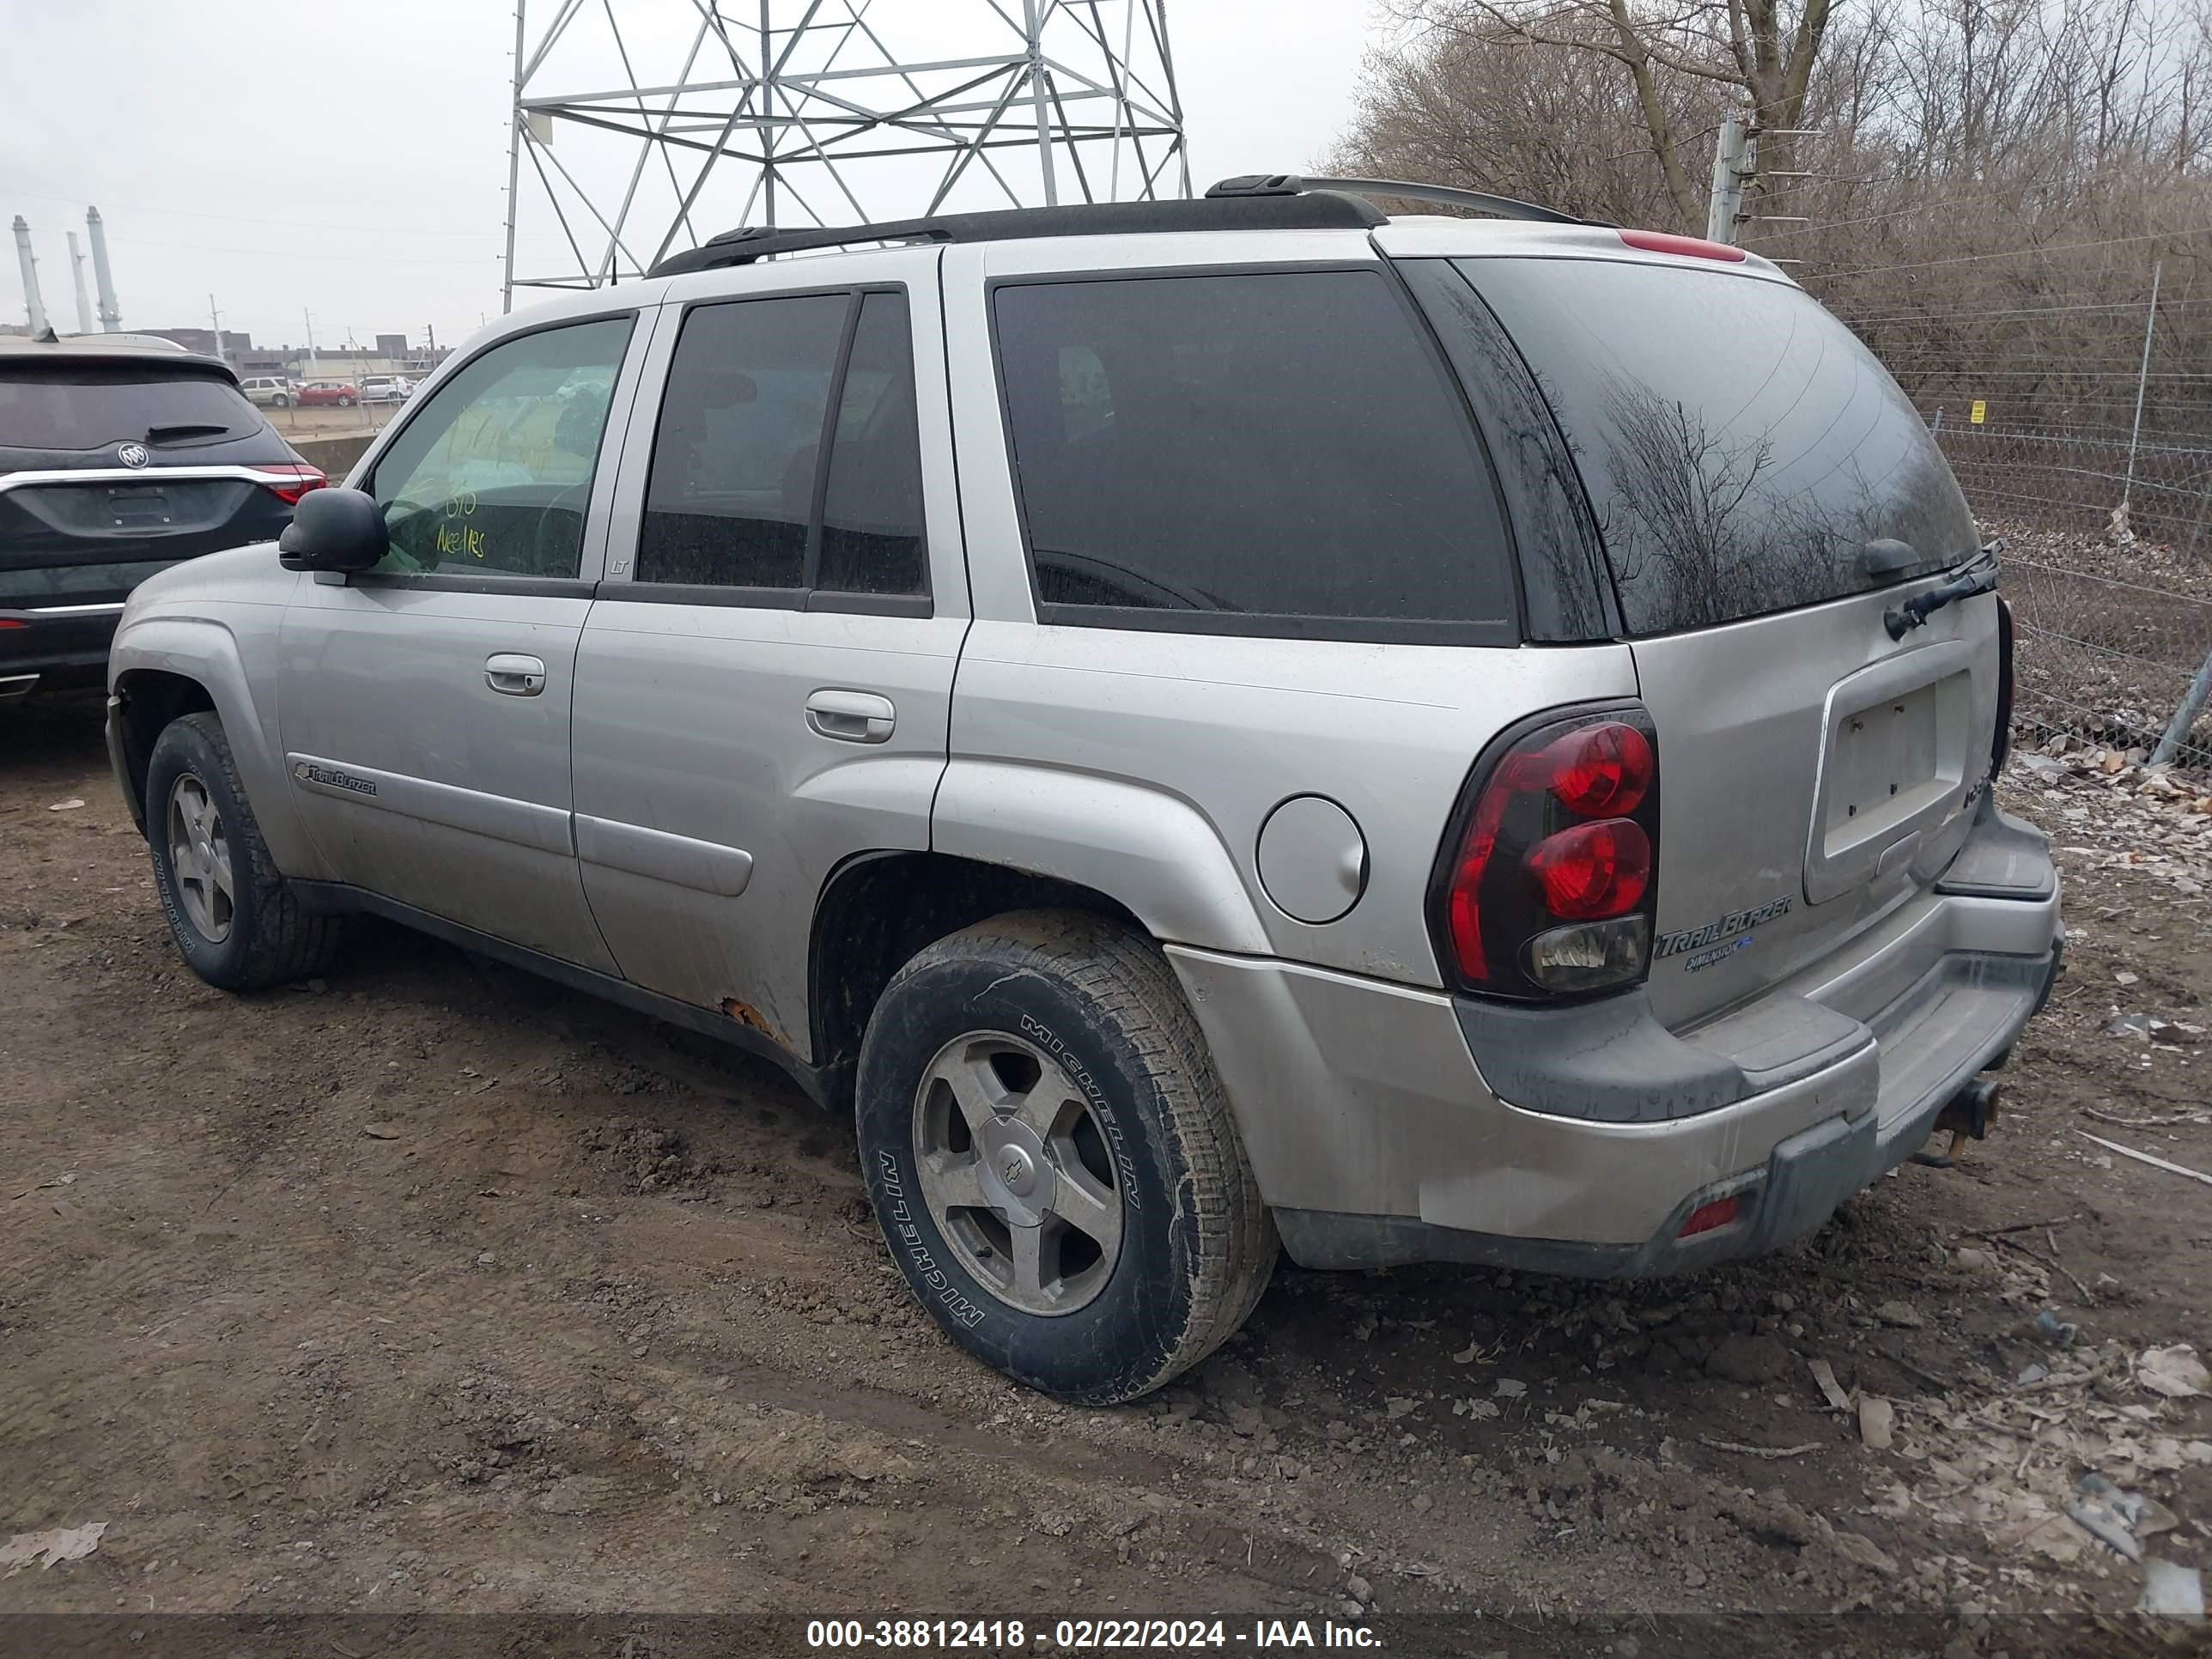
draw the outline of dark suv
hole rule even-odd
[[[128,594],[142,579],[183,559],[277,535],[302,495],[325,483],[322,471],[303,461],[241,393],[236,374],[223,362],[150,342],[51,338],[0,342],[0,700],[44,690],[102,684],[110,639]]]

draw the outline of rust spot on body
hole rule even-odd
[[[762,1035],[780,1047],[789,1048],[782,1035],[751,1005],[733,997],[725,999],[720,1005],[721,1012],[740,1024]]]

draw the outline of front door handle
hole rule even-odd
[[[890,700],[874,694],[848,690],[827,689],[816,690],[806,701],[805,712],[808,726],[819,735],[839,741],[878,744],[890,739],[895,726],[895,707]]]
[[[547,677],[545,665],[538,657],[516,653],[495,653],[485,663],[485,681],[491,690],[507,696],[535,696],[544,692]]]

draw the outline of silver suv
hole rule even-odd
[[[1735,250],[1482,200],[1499,218],[1384,217],[1363,194],[1267,178],[1232,181],[1203,199],[959,216],[831,232],[738,232],[668,260],[650,277],[503,319],[441,368],[337,489],[308,494],[282,540],[198,559],[137,588],[112,649],[110,743],[180,951],[210,983],[246,991],[321,970],[350,912],[383,916],[766,1055],[854,1126],[867,1188],[899,1270],[957,1343],[1024,1382],[1077,1401],[1129,1399],[1200,1360],[1249,1314],[1281,1249],[1316,1268],[1451,1260],[1588,1275],[1650,1275],[1768,1251],[1804,1234],[1945,1123],[1979,1133],[2000,1066],[2057,971],[2059,898],[2044,838],[1991,801],[2008,721],[2009,632],[1991,558],[1928,431],[1878,362],[1778,269]]]

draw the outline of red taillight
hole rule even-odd
[[[1624,815],[1633,811],[1653,781],[1653,758],[1650,744],[1637,728],[1616,720],[1580,728],[1557,740],[1550,749],[1556,771],[1550,787],[1559,800],[1571,810],[1589,817]]]
[[[1542,997],[1617,987],[1640,978],[1648,966],[1658,820],[1656,754],[1649,715],[1634,708],[1548,720],[1508,737],[1503,752],[1479,765],[1458,833],[1440,865],[1435,899],[1440,947],[1464,989],[1507,996]]]
[[[287,504],[296,504],[306,494],[327,486],[327,476],[319,469],[311,465],[301,463],[258,466],[255,471],[264,475],[263,486]],[[273,475],[283,475],[285,482],[278,482]]]
[[[1642,900],[1650,873],[1650,846],[1644,830],[1632,820],[1617,818],[1581,824],[1551,836],[1530,850],[1525,863],[1542,886],[1547,906],[1555,918],[1577,921],[1610,919],[1636,908]]]
[[[27,628],[29,624],[25,619],[20,618],[0,617],[0,629],[12,629]]]
[[[1620,229],[1618,234],[1626,245],[1644,251],[1734,263],[1744,261],[1747,256],[1741,248],[1699,238],[1646,230]]]
[[[1741,1208],[1741,1199],[1735,1194],[1708,1202],[1692,1212],[1678,1232],[1678,1239],[1686,1238],[1727,1226],[1737,1219]]]

